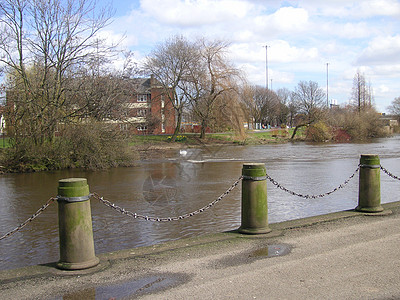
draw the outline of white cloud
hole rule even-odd
[[[266,58],[268,54],[268,61],[274,63],[289,63],[294,62],[298,63],[314,61],[319,57],[319,52],[316,47],[308,48],[299,48],[295,46],[291,46],[287,41],[281,40],[274,40],[269,42],[268,47],[268,52],[266,53],[265,45],[258,43],[237,43],[231,46],[230,49],[232,53],[232,58],[237,61],[246,62],[265,62]]]
[[[302,8],[285,7],[280,9],[270,17],[271,20],[275,26],[284,31],[296,30],[296,31],[302,28],[307,25],[308,21],[308,12]]]
[[[306,8],[311,14],[324,17],[347,18],[357,19],[370,18],[380,16],[394,16],[392,17],[400,16],[400,3],[395,0],[366,0],[360,1],[338,0],[323,1],[317,0],[299,0],[299,6]],[[291,2],[297,2],[296,0]]]
[[[387,78],[399,78],[400,76],[400,63],[396,63],[398,64],[386,65],[374,66],[373,71],[374,69],[374,74],[376,74],[376,76],[383,76]]]
[[[141,7],[145,12],[164,24],[183,26],[198,26],[208,24],[213,24],[243,18],[253,6],[252,4],[247,1],[235,0],[187,0],[183,1],[169,0],[141,0]]]
[[[330,29],[329,31],[330,33],[342,38],[349,39],[353,39],[357,38],[357,39],[369,37],[374,32],[374,28],[372,28],[365,22],[356,23],[348,22],[344,23],[346,24],[336,24],[334,23],[329,25]]]
[[[358,12],[359,15],[364,17],[381,16],[400,16],[400,4],[398,1],[392,0],[373,0],[371,1],[359,1],[360,10]],[[354,12],[354,15],[357,15],[357,12]]]
[[[102,40],[105,40],[108,45],[117,45],[121,47],[126,48],[132,45],[137,43],[137,40],[133,35],[127,36],[122,33],[118,33],[112,30],[102,30],[97,33],[97,37]]]
[[[383,84],[379,86],[378,87],[378,91],[380,94],[389,92],[390,91],[389,87]]]
[[[306,48],[300,48],[295,46],[291,46],[287,41],[281,40],[277,40],[272,43],[270,51],[271,55],[270,56],[272,60],[282,63],[286,63],[295,62],[300,63],[302,62],[313,61],[317,59],[319,55],[319,51],[316,47]]]
[[[269,35],[275,35],[284,32],[295,33],[305,29],[308,24],[308,13],[304,8],[283,7],[278,10],[274,13],[269,15],[263,15],[261,14],[255,17],[254,20],[255,30],[262,31],[267,30]]]
[[[358,64],[363,65],[391,65],[399,60],[400,54],[400,35],[396,35],[394,36],[380,36],[375,38],[370,42],[368,46],[361,54],[357,61]]]

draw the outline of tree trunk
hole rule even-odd
[[[297,132],[297,130],[301,127],[303,127],[307,125],[308,124],[301,124],[296,126],[290,139],[293,140]]]
[[[180,131],[181,124],[182,118],[182,110],[180,109],[178,110],[177,111],[177,123],[173,134],[170,141],[173,142],[175,142],[176,138]]]
[[[202,122],[200,134],[200,139],[201,139],[205,138],[206,133],[207,123],[204,119]]]

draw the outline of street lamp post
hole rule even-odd
[[[326,73],[327,71],[326,75],[327,81],[326,85],[327,87],[326,86],[327,94],[327,106],[329,109],[329,98],[328,85],[329,81],[328,80],[328,69],[329,63],[326,63]]]
[[[270,46],[266,45],[265,44],[266,52],[266,88],[268,91],[268,47]]]

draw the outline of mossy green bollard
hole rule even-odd
[[[261,163],[249,163],[243,165],[242,172],[243,177],[242,186],[242,198],[241,227],[237,230],[241,233],[252,234],[263,234],[271,231],[268,226],[268,216],[267,193],[266,170],[265,165]]]
[[[91,212],[89,197],[89,187],[85,178],[71,178],[59,180],[58,195],[59,231],[60,255],[60,260],[57,264],[57,268],[68,270],[76,270],[89,268],[95,266],[99,263],[99,259],[95,256]]]
[[[373,213],[382,212],[383,208],[381,205],[380,180],[380,160],[378,155],[367,154],[365,155],[361,155],[360,162],[359,185],[359,194],[358,205],[355,210],[362,212]]]

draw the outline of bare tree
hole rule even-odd
[[[245,106],[251,117],[255,123],[270,123],[274,121],[277,117],[279,110],[279,101],[278,97],[274,91],[265,88],[260,86],[252,86],[244,88],[242,99]]]
[[[400,119],[400,97],[396,97],[392,102],[390,106],[388,108],[389,112],[395,116],[399,119]]]
[[[245,137],[244,125],[245,114],[242,108],[240,98],[240,94],[236,90],[232,89],[222,94],[220,98],[216,101],[215,106],[212,113],[213,117],[212,119],[214,126],[220,129],[227,130],[233,129],[238,138],[244,141]]]
[[[228,47],[228,43],[218,40],[210,41],[205,39],[201,39],[196,42],[198,53],[196,64],[191,64],[190,72],[190,76],[184,78],[180,85],[190,101],[192,111],[197,118],[201,123],[201,129],[200,138],[205,138],[206,130],[212,118],[216,102],[226,93],[232,90],[237,90],[236,83],[240,76],[239,70],[232,66],[225,55]]]
[[[371,84],[366,82],[366,80],[365,75],[358,70],[356,74],[354,75],[352,92],[351,99],[353,103],[357,108],[358,112],[365,109],[371,108],[373,104],[373,93],[372,89]]]
[[[321,118],[323,113],[323,109],[325,105],[325,94],[323,90],[318,85],[318,83],[311,81],[300,81],[295,89],[294,98],[297,104],[299,114],[296,126],[293,132],[291,139],[293,139],[297,132],[298,128],[309,125],[315,122]]]
[[[128,117],[126,103],[132,98],[132,92],[136,87],[131,79],[138,71],[136,65],[133,61],[131,52],[126,52],[122,69],[117,69],[112,66],[110,61],[106,56],[96,53],[89,63],[81,65],[75,77],[69,79],[68,88],[66,92],[66,97],[69,104],[74,106],[74,109],[70,111],[70,117],[75,119],[78,118],[89,118],[98,121],[125,121]]]
[[[146,71],[153,75],[155,79],[159,82],[163,89],[166,96],[171,103],[176,113],[176,126],[171,141],[175,141],[176,137],[179,133],[181,125],[184,108],[189,105],[189,99],[187,98],[187,94],[182,88],[182,81],[191,78],[190,71],[197,62],[199,58],[195,44],[180,36],[176,36],[169,39],[156,47],[146,59],[144,67]]]
[[[109,23],[110,9],[99,9],[95,0],[3,0],[0,4],[0,62],[5,65],[10,84],[9,89],[12,95],[11,100],[15,108],[13,112],[15,135],[17,139],[21,136],[32,138],[36,144],[42,144],[46,140],[52,140],[57,124],[65,121],[75,106],[70,104],[73,99],[66,97],[66,92],[71,89],[70,81],[75,75],[80,66],[88,62],[94,53],[98,52],[99,46],[96,34]]]

